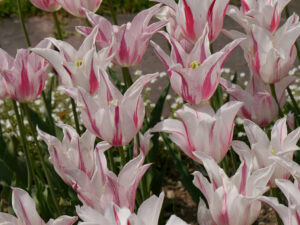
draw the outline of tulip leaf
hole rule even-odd
[[[180,175],[181,177],[181,181],[184,186],[186,189],[190,194],[194,202],[198,204],[200,199],[200,197],[205,200],[205,199],[199,190],[194,186],[192,180],[194,179],[188,171],[188,167],[184,164],[180,154],[174,147],[173,143],[171,141],[167,136],[165,133],[161,133],[161,137],[162,137],[171,156],[175,165],[176,169]]]
[[[3,159],[0,159],[0,184],[6,186],[10,186],[12,181],[13,173],[7,164]]]
[[[156,103],[156,104],[154,108],[151,113],[150,117],[150,121],[148,127],[146,128],[151,128],[159,122],[163,111],[163,107],[168,93],[170,88],[170,83],[168,83],[168,84],[163,91],[161,95]]]

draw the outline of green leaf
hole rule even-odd
[[[176,169],[180,175],[182,183],[186,189],[190,194],[194,202],[198,204],[199,202],[200,197],[205,200],[205,199],[199,190],[194,186],[192,180],[194,179],[188,171],[188,168],[184,163],[179,152],[175,149],[173,144],[170,139],[169,139],[165,133],[161,133],[161,135],[172,158],[174,162]]]
[[[121,83],[118,77],[118,73],[112,69],[108,67],[107,71],[114,83],[120,91],[120,92],[124,94],[124,93],[126,90],[125,86],[121,84]]]
[[[5,186],[10,186],[12,181],[13,175],[13,173],[9,167],[3,159],[0,159],[0,184],[4,185]]]
[[[148,129],[153,127],[159,122],[163,111],[163,107],[167,96],[170,88],[170,82],[169,82],[165,89],[164,89],[155,106],[151,113],[150,117],[150,121],[148,127],[147,127]]]

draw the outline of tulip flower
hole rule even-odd
[[[225,15],[229,2],[229,0],[179,0],[177,5],[174,0],[164,1],[166,0],[154,0],[152,1],[160,2],[165,4],[174,11],[176,22],[180,28],[182,34],[189,40],[194,43],[200,38],[204,30],[207,22],[209,26],[209,40],[212,41],[216,39],[221,31],[223,26],[223,22]]]
[[[219,162],[223,159],[231,145],[234,124],[234,120],[237,113],[242,106],[242,102],[230,102],[223,105],[215,114],[211,106],[205,104],[201,104],[197,106],[192,106],[187,104],[181,109],[176,112],[176,116],[181,120],[171,119],[167,119],[157,124],[152,130],[152,132],[165,132],[170,133],[170,139],[184,151],[184,153],[194,160],[199,162],[199,159],[193,154],[197,151],[204,152]]]
[[[151,42],[155,52],[162,61],[168,71],[173,90],[186,101],[192,104],[198,104],[202,101],[205,101],[212,97],[219,83],[222,67],[224,62],[233,50],[243,39],[239,39],[232,42],[227,45],[217,53],[211,55],[209,48],[208,31],[208,27],[206,27],[205,31],[189,54],[182,47],[174,38],[170,37],[165,33],[161,32],[170,43],[172,47],[170,58],[156,43]]]
[[[65,124],[59,125],[63,129],[64,137],[61,143],[59,139],[44,132],[37,128],[39,137],[48,145],[48,149],[50,154],[49,160],[53,165],[56,171],[64,181],[66,183],[73,186],[74,182],[68,174],[68,170],[79,170],[83,172],[90,178],[91,178],[94,172],[95,167],[94,158],[94,145],[96,137],[88,131],[87,131],[80,137],[77,133],[71,126]],[[105,145],[104,149],[110,148],[110,145]]]
[[[288,170],[293,177],[295,181],[297,181],[300,185],[300,167],[298,163],[294,161],[287,159],[281,156],[272,156],[272,159],[278,164],[284,168]],[[299,187],[300,189],[300,186]]]
[[[0,59],[4,60],[4,62],[1,62],[0,69],[0,73],[3,77],[5,81],[8,95],[15,100],[23,103],[28,102],[37,98],[43,90],[45,82],[48,76],[47,71],[48,67],[48,63],[41,57],[34,53],[30,53],[29,49],[19,49],[17,52],[16,58],[14,59],[1,49],[0,54]],[[51,43],[47,40],[43,40],[35,47],[46,48],[51,48]]]
[[[255,171],[253,169],[253,162],[250,153],[246,151],[237,151],[241,160],[241,164],[236,173],[230,178],[228,178],[224,171],[217,164],[214,159],[202,152],[197,151],[193,154],[203,163],[209,177],[210,182],[199,172],[194,172],[194,185],[201,190],[208,203],[209,209],[207,209],[204,203],[200,201],[198,212],[198,218],[199,224],[239,225],[252,225],[259,215],[260,214],[261,204],[257,199],[263,195],[268,189],[267,184],[272,174],[274,168],[271,166]]]
[[[93,209],[85,205],[81,207],[76,206],[76,211],[79,216],[84,222],[79,222],[79,225],[86,225],[90,224],[101,225],[116,225],[114,224],[123,225],[158,225],[158,222],[163,201],[164,197],[163,191],[159,196],[160,197],[152,196],[144,201],[139,208],[136,214],[131,212],[132,211],[125,207],[120,208],[116,205],[112,203],[109,207],[106,208],[105,213],[100,213]],[[166,225],[188,225],[177,217],[172,215]]]
[[[244,127],[248,138],[251,145],[251,150],[253,157],[257,163],[257,168],[263,168],[268,166],[274,163],[273,156],[280,156],[288,160],[292,160],[293,156],[293,152],[299,149],[297,143],[300,137],[300,127],[290,133],[287,133],[286,118],[282,118],[275,123],[272,129],[271,136],[271,142],[267,135],[258,125],[249,120],[244,120]],[[287,170],[276,164],[274,172],[270,180],[270,185],[274,187],[275,186],[275,179],[281,178],[282,179],[289,179],[290,174]],[[231,144],[235,147],[242,145],[245,150],[250,151],[250,148],[246,144],[242,144],[238,141],[235,141]]]
[[[243,26],[247,31],[250,24],[256,24],[268,30],[273,33],[278,28],[282,12],[286,6],[291,0],[271,0],[273,1],[265,0],[259,0],[261,1],[253,0],[241,0],[241,6],[240,10],[235,6],[228,6],[227,14],[233,18],[237,22]]]
[[[240,101],[244,103],[243,107],[239,111],[238,115],[243,118],[248,119],[254,122],[260,126],[264,126],[268,125],[275,119],[278,114],[278,107],[275,100],[272,95],[269,85],[264,84],[256,75],[250,75],[250,81],[245,90],[242,89],[239,85],[233,84],[226,80],[222,78],[221,79],[220,83],[224,88],[230,95],[232,100]],[[286,101],[285,90],[291,83],[295,81],[296,77],[292,76],[289,76],[284,78],[279,82],[275,84],[275,88],[278,101],[282,108]]]
[[[259,199],[272,207],[279,215],[281,219],[285,225],[298,225],[300,222],[300,199],[299,201],[300,191],[299,184],[297,180],[293,183],[289,180],[277,179],[276,184],[283,193],[287,199],[288,201],[288,207],[284,205],[279,203],[277,198],[270,197],[266,197],[264,196]]]
[[[75,16],[80,17],[85,17],[85,9],[95,12],[97,11],[100,6],[102,2],[102,0],[56,0],[67,12]]]
[[[106,69],[112,58],[108,56],[111,54],[111,46],[102,50],[97,54],[95,46],[95,40],[98,31],[96,27],[91,34],[87,36],[77,52],[71,45],[66,42],[54,39],[55,38],[48,38],[60,52],[50,49],[35,48],[31,50],[48,60],[49,62],[57,72],[61,82],[64,87],[81,87],[83,88],[92,95],[98,91],[99,85],[99,76],[98,72],[99,68]]]
[[[101,79],[98,95],[93,98],[83,89],[79,87],[78,96],[78,101],[80,105],[82,118],[85,127],[100,138],[115,146],[127,145],[139,131],[143,123],[145,112],[143,101],[140,96],[143,88],[152,80],[158,76],[158,73],[146,75],[141,77],[127,90],[123,96],[117,88],[112,83],[109,79],[108,74],[102,70],[100,72],[100,81]]]
[[[58,4],[57,0],[30,0],[31,3],[36,7],[42,10],[49,12],[54,12],[60,9],[62,5]]]
[[[251,24],[249,33],[246,35],[236,31],[228,31],[224,30],[224,33],[229,37],[233,39],[244,37],[248,38],[240,44],[244,51],[244,56],[249,66],[255,75],[259,76],[267,84],[279,82],[283,77],[287,76],[295,61],[297,53],[294,44],[300,34],[300,26],[299,17],[294,13],[276,32],[272,33],[268,30],[255,24]]]
[[[145,156],[147,155],[150,149],[150,141],[153,135],[151,134],[151,130],[149,130],[143,135],[140,131],[139,134],[139,149],[144,155]],[[134,154],[136,157],[138,149],[138,144],[135,136],[134,139]]]
[[[141,154],[127,163],[120,172],[118,176],[117,176],[112,172],[108,170],[105,156],[103,149],[97,149],[96,154],[96,168],[92,177],[90,178],[84,173],[78,170],[69,172],[70,176],[72,176],[76,183],[73,187],[78,194],[80,200],[83,204],[92,208],[101,213],[104,213],[106,209],[110,204],[112,202],[120,207],[127,207],[132,213],[135,206],[136,189],[137,190],[139,183],[145,172],[147,171],[151,164],[143,165],[144,161],[144,156]]]
[[[36,209],[36,206],[34,201],[29,195],[27,192],[19,188],[12,188],[13,192],[12,193],[12,206],[17,217],[11,215],[6,213],[1,213],[0,211],[0,223],[2,224],[21,225],[54,225],[58,224],[63,225],[70,225],[74,224],[77,220],[77,217],[61,216],[56,219],[55,220],[51,219],[46,224],[43,220],[39,215]]]
[[[141,60],[145,52],[149,42],[150,38],[159,30],[166,25],[166,22],[157,22],[149,25],[150,21],[154,15],[159,9],[161,5],[157,5],[142,11],[135,16],[132,22],[118,26],[113,25],[105,18],[91,12],[87,12],[87,17],[93,27],[97,26],[98,24],[99,34],[97,37],[97,46],[101,49],[110,45],[114,37],[116,41],[113,45],[116,52],[112,62],[123,67],[128,67],[137,65]],[[91,32],[91,28],[83,27],[77,27],[77,31],[82,34],[87,35]]]

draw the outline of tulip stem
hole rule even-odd
[[[55,124],[52,116],[51,101],[49,105],[47,102],[46,96],[44,91],[42,91],[42,97],[46,110],[47,115],[49,119],[51,126],[52,133],[55,137],[56,135]]]
[[[116,173],[116,168],[114,162],[112,151],[114,149],[110,149],[107,151],[108,161],[109,167],[112,172]]]
[[[25,103],[23,103],[23,108],[25,112],[24,112],[26,116],[31,130],[37,150],[38,156],[45,174],[52,198],[57,214],[59,213],[59,207],[57,201],[56,195],[55,194],[54,189],[50,176],[50,174],[46,165],[42,154],[42,150],[38,141],[37,138],[36,128],[34,126],[30,118],[29,109],[27,104]]]
[[[76,130],[79,135],[81,134],[79,122],[78,118],[78,114],[76,109],[76,105],[74,99],[72,98],[70,98],[71,100],[72,109],[75,123]]]
[[[115,25],[118,25],[118,23],[115,11],[113,5],[113,0],[109,0],[108,3],[109,1],[109,6],[113,22]]]
[[[17,104],[15,100],[12,100],[13,106],[17,120],[17,122],[19,129],[21,137],[21,141],[23,146],[23,151],[24,151],[27,168],[27,190],[30,191],[31,189],[33,173],[33,163],[32,159],[28,150],[28,147],[26,139],[24,124],[23,123],[19,112]]]
[[[120,147],[117,147],[120,155],[121,161],[121,167],[120,168],[124,167],[126,163],[126,160],[123,147],[122,146],[118,146]]]
[[[125,84],[126,90],[133,84],[133,82],[131,78],[130,72],[128,67],[122,67],[122,69],[123,79]]]
[[[31,45],[31,44],[28,34],[24,21],[24,17],[23,16],[21,4],[20,0],[17,0],[18,9],[20,21],[22,26],[23,31],[26,41],[28,47],[32,46]]]
[[[298,105],[294,97],[290,88],[288,86],[287,89],[289,96],[290,97],[293,104],[296,112],[297,114],[295,116],[298,123],[298,127],[300,124],[299,118],[300,112],[300,110]]]
[[[270,84],[270,87],[272,95],[278,107],[279,115],[281,119],[282,117],[283,119],[284,115],[282,111],[276,95],[275,85],[274,84]]]
[[[60,24],[58,19],[57,14],[58,13],[54,12],[52,13],[56,29],[56,31],[55,35],[57,39],[62,40],[63,40],[63,36]]]

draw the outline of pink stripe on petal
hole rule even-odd
[[[125,37],[126,27],[123,33],[120,45],[119,54],[120,61],[123,63],[127,62],[129,57],[129,53],[127,47]]]
[[[80,143],[80,141],[78,137],[77,139],[78,155],[78,168],[85,173],[87,172],[85,166],[82,155]]]
[[[29,97],[30,93],[32,89],[30,83],[27,71],[26,67],[25,69],[24,61],[22,62],[21,77],[21,81],[19,86],[21,98],[23,99],[27,99],[25,98]]]
[[[138,98],[138,103],[137,101],[136,109],[133,116],[133,119],[136,129],[138,129],[138,114],[137,116],[138,112],[138,109],[140,101],[140,98]]]
[[[112,141],[112,145],[119,146],[123,145],[122,144],[122,135],[120,127],[120,117],[119,106],[116,106],[115,109],[114,121],[115,125],[115,129],[114,136]]]
[[[260,59],[259,55],[258,46],[256,39],[255,39],[253,34],[251,31],[251,35],[253,40],[253,45],[255,57],[254,60],[256,61],[252,61],[252,65],[254,68],[255,73],[259,76],[261,76],[260,73]]]
[[[101,138],[101,135],[99,130],[96,124],[94,119],[93,119],[90,111],[86,101],[84,97],[81,92],[79,92],[84,103],[87,114],[88,114],[89,120],[93,130],[97,135],[98,136]]]
[[[121,225],[121,222],[116,211],[115,206],[113,206],[113,210],[115,219],[116,225]]]
[[[242,174],[240,186],[240,191],[239,189],[240,194],[244,195],[245,197],[246,195],[246,190],[247,174],[247,165],[245,159],[243,158],[244,163],[242,169]]]
[[[246,1],[245,0],[241,0],[243,13],[245,13],[249,11],[250,9],[250,8]]]
[[[93,95],[96,93],[99,87],[99,83],[94,70],[93,63],[93,59],[92,62],[91,69],[89,79],[90,90],[90,94]]]
[[[272,33],[275,32],[279,24],[280,20],[280,16],[278,10],[278,4],[276,4],[273,14],[272,20],[270,26],[270,30]]]
[[[186,32],[184,28],[183,31],[185,31],[186,35],[191,39],[194,40],[196,35],[195,36],[194,25],[194,19],[193,14],[191,9],[187,3],[186,0],[183,0],[184,4],[185,20],[186,30]]]
[[[216,0],[213,0],[213,1],[210,6],[208,12],[207,16],[207,20],[209,27],[209,40],[211,41],[213,38],[214,29],[212,28],[214,28],[213,17],[213,10]]]

